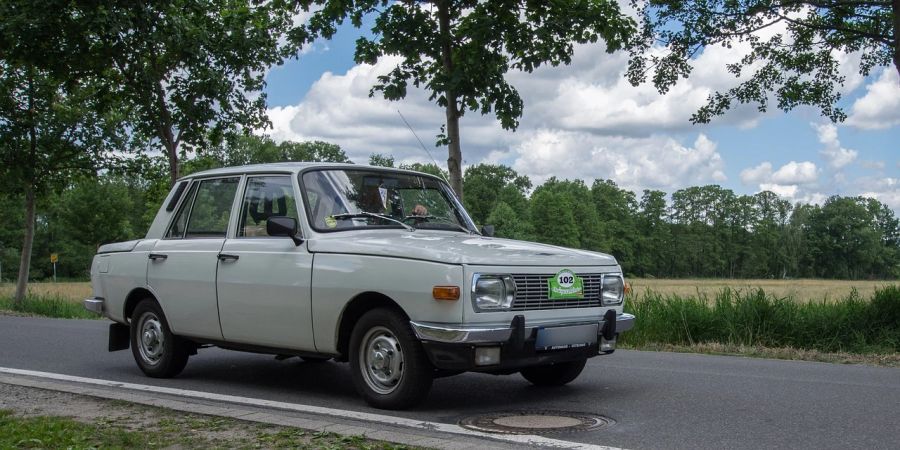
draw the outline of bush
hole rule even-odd
[[[622,336],[622,343],[633,346],[642,346],[654,344],[689,345],[701,343],[772,347],[791,347],[828,352],[873,353],[900,352],[900,287],[887,286],[877,290],[870,300],[862,300],[855,291],[840,301],[800,303],[790,298],[780,298],[767,294],[761,289],[746,291],[723,289],[711,300],[701,293],[694,297],[684,297],[676,295],[663,295],[649,291],[639,298],[630,298],[624,309],[637,317],[635,328]]]

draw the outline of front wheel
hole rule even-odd
[[[414,335],[407,320],[395,311],[384,309],[375,309],[362,316],[355,326],[351,336],[350,347],[350,364],[353,383],[366,402],[375,407],[385,409],[404,409],[419,403],[427,396],[433,381],[433,369],[420,343]]]
[[[138,366],[146,375],[156,378],[169,378],[178,375],[186,365],[191,351],[190,343],[172,334],[161,308],[155,300],[149,298],[142,301],[136,306],[132,315],[130,332],[132,353]]]
[[[586,364],[587,359],[583,359],[574,361],[543,366],[532,367],[521,370],[522,376],[536,386],[559,386],[564,385],[576,379],[583,370]]]

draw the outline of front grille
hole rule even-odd
[[[584,299],[569,299],[549,300],[548,295],[548,280],[556,274],[514,274],[513,278],[516,285],[516,295],[510,310],[536,310],[601,307],[600,299],[601,279],[602,274],[597,273],[589,274],[576,274],[583,279]]]

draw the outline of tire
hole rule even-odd
[[[406,409],[419,403],[427,396],[433,381],[433,369],[421,344],[414,335],[408,321],[395,311],[387,309],[375,309],[362,316],[357,322],[351,335],[349,357],[352,378],[355,388],[369,405],[382,409]]]
[[[524,378],[536,386],[562,386],[576,379],[582,372],[586,364],[587,359],[583,359],[574,361],[543,366],[533,367],[522,369],[521,373]]]
[[[147,376],[155,378],[168,378],[176,376],[185,368],[192,349],[190,342],[172,334],[161,308],[153,298],[141,300],[135,308],[131,318],[130,332],[132,353],[138,366]]]

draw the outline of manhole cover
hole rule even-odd
[[[589,414],[557,411],[513,411],[509,412],[493,413],[465,418],[460,421],[460,425],[469,429],[486,432],[508,434],[542,434],[593,430],[613,424],[613,420],[602,416]]]

